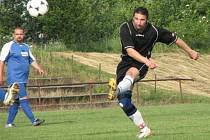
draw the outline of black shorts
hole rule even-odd
[[[142,79],[146,76],[148,69],[148,67],[143,63],[141,63],[129,57],[125,57],[127,58],[122,58],[121,62],[118,64],[116,73],[117,77],[116,80],[118,85],[120,81],[122,81],[125,76],[127,71],[128,71],[129,68],[134,67],[138,69],[139,71],[139,77],[137,77],[138,80],[137,81]]]

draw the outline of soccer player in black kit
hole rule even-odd
[[[116,93],[119,105],[123,110],[127,116],[131,119],[136,126],[140,129],[137,135],[138,138],[143,138],[151,135],[151,129],[146,125],[140,112],[131,101],[132,91],[132,87],[136,79],[140,80],[140,79],[144,78],[149,68],[150,69],[156,69],[157,65],[151,58],[151,53],[154,46],[156,42],[161,42],[165,44],[170,45],[174,43],[184,50],[188,54],[191,59],[197,60],[199,56],[197,52],[193,50],[181,39],[176,36],[176,34],[169,31],[165,29],[155,26],[148,22],[149,13],[147,9],[143,7],[139,7],[134,10],[132,20],[124,23],[120,26],[120,38],[122,49],[121,62],[118,64],[116,73],[117,77],[116,79],[117,85]]]

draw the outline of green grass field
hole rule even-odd
[[[4,128],[4,124],[6,120],[7,113],[3,112],[0,112],[0,140],[69,140],[133,140],[138,139],[134,136],[136,136],[138,130],[128,118],[124,114],[119,107],[112,107],[114,108],[96,109],[84,109],[64,111],[51,111],[35,112],[36,116],[43,118],[47,121],[43,126],[35,127],[31,126],[28,120],[22,112],[21,110],[16,118],[15,123],[18,126],[15,128]],[[172,105],[152,106],[147,106],[139,107],[143,115],[145,120],[152,129],[153,135],[146,139],[157,140],[208,140],[210,137],[210,112],[209,108],[210,104],[176,104]]]

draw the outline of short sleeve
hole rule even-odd
[[[4,62],[7,58],[7,57],[9,54],[12,43],[13,42],[8,42],[10,43],[5,44],[2,48],[0,56],[0,60]]]
[[[122,46],[123,49],[132,48],[134,48],[134,43],[132,38],[131,31],[129,29],[128,23],[123,23],[120,27],[120,38]]]
[[[175,42],[176,42],[177,38],[176,34],[165,29],[161,28],[157,28],[158,32],[158,38],[157,42],[159,42],[167,44],[167,45],[172,44]]]
[[[31,51],[30,50],[29,48],[29,61],[30,65],[33,61],[37,61],[36,60]]]

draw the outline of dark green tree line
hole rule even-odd
[[[98,51],[92,48],[92,44],[103,41],[103,40],[117,37],[120,24],[125,21],[130,19],[134,8],[141,6],[145,6],[149,9],[150,15],[150,22],[159,26],[161,26],[177,32],[178,36],[186,40],[193,48],[204,49],[210,47],[209,34],[210,36],[210,23],[209,25],[210,11],[209,7],[210,3],[210,0],[170,0],[166,1],[162,0],[89,0],[48,0],[49,6],[49,10],[46,15],[35,18],[31,17],[26,10],[26,5],[29,0],[2,0],[0,12],[0,44],[6,40],[7,40],[15,26],[23,26],[27,31],[27,37],[29,41],[39,42],[44,40],[47,41],[61,41],[65,43],[68,48],[76,50],[89,51]],[[44,35],[44,39],[39,38],[40,33]]]

